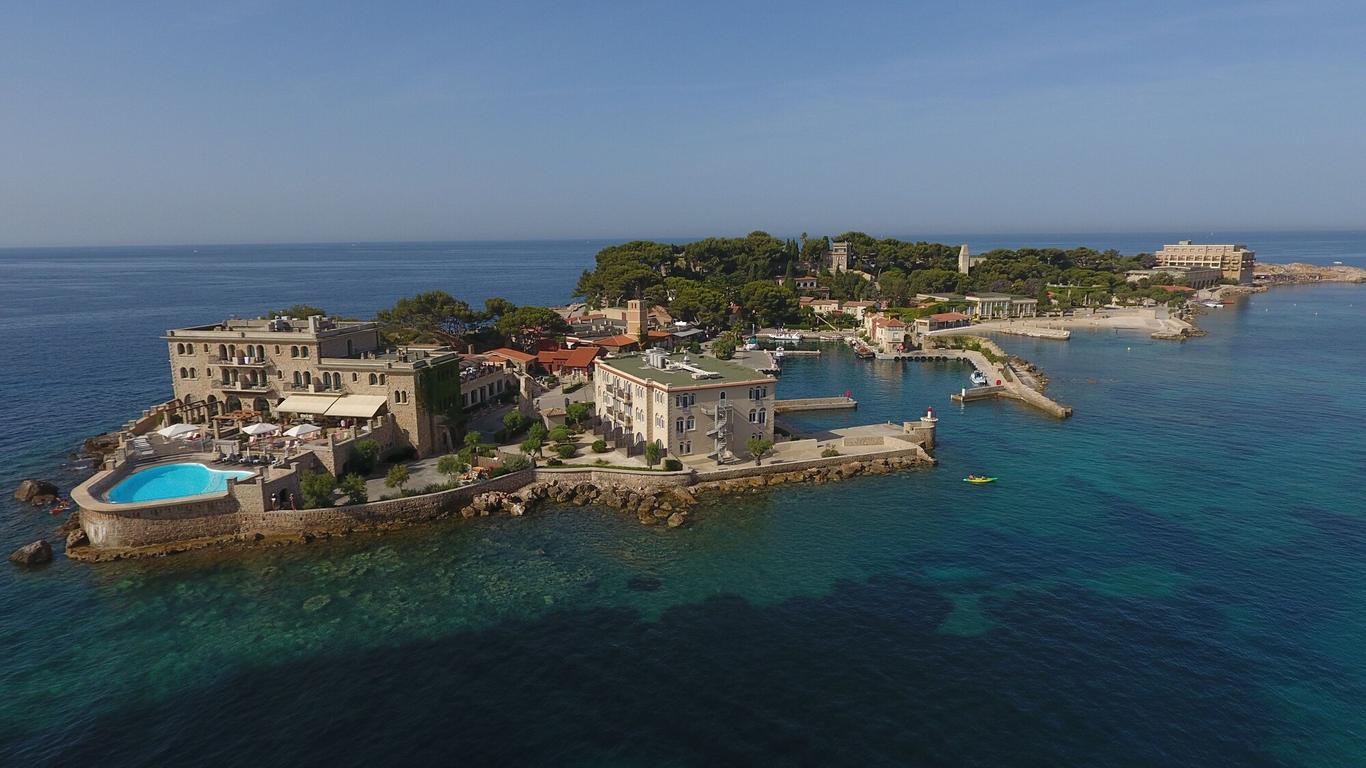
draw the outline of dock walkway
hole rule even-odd
[[[1004,398],[1016,400],[1039,409],[1057,418],[1066,418],[1072,416],[1072,408],[1058,403],[1023,383],[1023,374],[1015,370],[1009,363],[993,364],[978,350],[936,349],[903,353],[880,353],[876,356],[881,360],[934,361],[957,360],[969,362],[991,380],[1001,382],[996,386],[970,388],[952,395],[953,400],[965,403],[987,398]]]

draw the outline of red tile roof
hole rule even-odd
[[[500,357],[519,363],[527,363],[537,359],[537,356],[509,348],[499,348],[483,353],[487,356]]]
[[[970,320],[969,316],[960,312],[948,312],[946,313],[939,313],[931,315],[929,319],[937,321],[947,321]]]
[[[648,338],[668,338],[673,335],[671,332],[662,330],[648,330]]]
[[[594,341],[595,344],[606,347],[624,347],[632,345],[638,345],[638,339],[628,335],[621,334],[600,339]]]

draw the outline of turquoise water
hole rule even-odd
[[[38,571],[0,570],[0,765],[495,763],[681,765],[757,763],[1152,766],[1360,766],[1366,761],[1366,516],[1360,493],[1366,477],[1366,286],[1281,288],[1204,317],[1209,336],[1179,345],[1131,333],[1078,332],[1069,343],[1002,337],[1004,347],[1039,363],[1052,378],[1051,394],[1077,411],[1063,423],[1008,402],[955,406],[947,397],[968,381],[962,365],[858,362],[837,346],[818,359],[790,358],[779,386],[783,397],[854,393],[860,410],[802,417],[810,428],[915,416],[932,404],[940,417],[940,467],[829,485],[786,487],[701,507],[685,530],[650,529],[610,510],[550,507],[523,518],[485,519],[295,547],[87,566],[60,560]],[[4,531],[14,547],[53,526],[45,512],[7,505]],[[98,370],[134,385],[164,373],[164,360],[125,375],[112,359]],[[61,477],[53,457],[20,445],[16,455]],[[982,488],[960,482],[969,471],[1001,478]]]
[[[199,463],[179,463],[151,467],[134,473],[111,488],[106,495],[108,501],[119,503],[146,502],[215,493],[226,491],[228,478],[240,480],[252,477],[254,473],[246,471],[215,470]]]

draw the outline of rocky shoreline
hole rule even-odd
[[[536,482],[514,491],[490,491],[475,496],[468,504],[434,519],[470,518],[502,515],[521,516],[547,505],[574,506],[600,506],[634,516],[640,524],[682,529],[690,522],[693,508],[741,493],[755,494],[776,486],[793,483],[826,484],[863,476],[883,475],[925,465],[925,460],[915,456],[894,456],[847,462],[800,470],[774,472],[694,484],[644,488],[626,485],[553,480]],[[126,549],[101,549],[87,546],[75,514],[58,530],[67,536],[66,555],[72,559],[89,562],[158,557],[196,550],[278,546],[305,543],[357,533],[374,533],[415,528],[430,524],[430,520],[410,522],[393,521],[334,532],[307,533],[284,536],[251,535],[191,540]]]

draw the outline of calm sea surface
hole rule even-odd
[[[61,559],[39,570],[0,569],[0,765],[339,765],[531,763],[615,765],[836,764],[1160,766],[1366,766],[1366,306],[1366,286],[1278,288],[1202,318],[1209,336],[1180,345],[1126,332],[1077,333],[1070,342],[1002,340],[1049,372],[1053,397],[1077,408],[1074,419],[1058,423],[1009,403],[950,404],[968,374],[960,366],[858,362],[838,348],[818,359],[792,359],[779,385],[784,396],[855,393],[857,413],[803,418],[807,427],[906,418],[933,404],[940,416],[940,467],[834,485],[790,487],[701,509],[687,530],[649,529],[611,511],[570,508],[278,550],[87,566]],[[523,303],[560,303],[603,242],[531,242],[0,250],[0,329],[8,347],[0,375],[0,551],[51,533],[54,518],[8,499],[19,478],[36,475],[69,487],[84,476],[64,458],[85,435],[107,429],[170,392],[163,331],[303,301],[363,317],[403,295],[437,287],[474,301],[498,294]],[[1215,235],[1248,243],[1264,260],[1366,263],[1366,234]],[[1076,245],[1150,251],[1175,235],[963,237],[978,252],[1000,245]],[[993,487],[961,483],[968,471],[1000,476]]]

